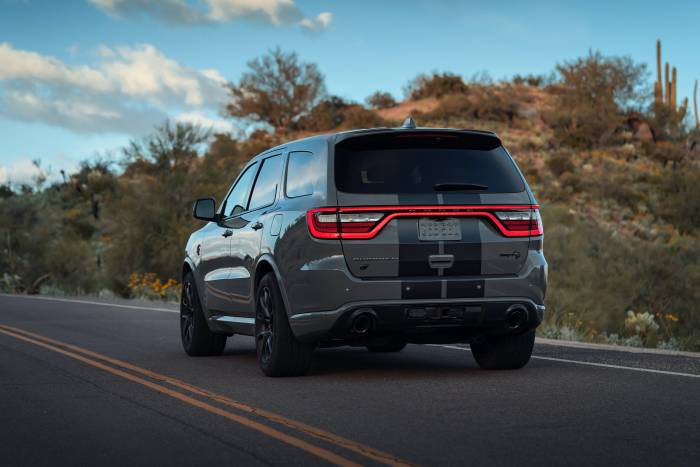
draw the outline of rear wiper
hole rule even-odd
[[[488,186],[480,184],[470,183],[438,183],[433,186],[434,191],[465,191],[480,190],[478,191],[488,190]]]

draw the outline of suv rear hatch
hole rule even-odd
[[[354,276],[364,278],[447,276],[491,276],[515,274],[521,269],[527,256],[529,236],[541,233],[538,216],[520,173],[497,137],[491,134],[462,131],[393,130],[348,137],[335,145],[334,167],[338,206],[311,211],[308,220],[313,235],[323,238],[340,238],[347,265]]]

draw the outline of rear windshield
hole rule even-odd
[[[352,138],[337,144],[335,151],[335,176],[337,189],[343,192],[377,194],[400,193],[414,194],[444,192],[514,193],[524,191],[523,182],[514,164],[498,139],[490,136],[458,135],[453,134],[434,135],[375,135]]]

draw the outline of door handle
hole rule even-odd
[[[263,224],[259,221],[255,223],[251,226],[252,229],[257,231],[263,227]]]
[[[222,234],[223,237],[230,237],[233,233],[233,231],[229,229],[226,229]]]

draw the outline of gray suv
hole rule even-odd
[[[401,128],[381,128],[315,136],[281,145],[254,157],[241,172],[217,210],[213,198],[198,199],[194,206],[194,217],[208,223],[189,237],[185,253],[180,321],[182,344],[189,355],[221,355],[228,337],[237,334],[255,336],[259,367],[268,376],[300,375],[308,372],[315,346],[363,345],[372,352],[399,352],[409,343],[470,343],[474,358],[483,369],[515,369],[526,365],[532,353],[535,329],[543,319],[548,266],[543,254],[543,230],[537,203],[516,165],[495,133],[470,130],[417,128],[410,121]]]

